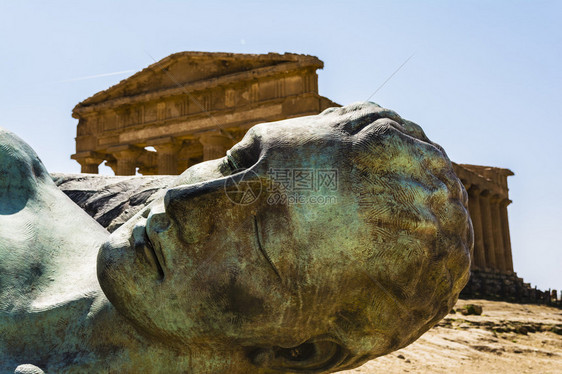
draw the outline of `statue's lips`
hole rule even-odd
[[[164,261],[163,260],[163,256],[160,250],[159,246],[155,246],[150,240],[146,232],[146,227],[144,227],[142,231],[142,241],[141,243],[143,251],[142,251],[144,256],[147,260],[155,269],[158,273],[161,279],[164,275],[163,268]]]

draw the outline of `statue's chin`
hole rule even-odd
[[[146,271],[141,264],[135,250],[131,246],[129,241],[124,239],[119,233],[115,232],[110,237],[99,249],[97,260],[97,277],[102,290],[108,299],[116,308],[119,312],[129,318],[133,317],[131,311],[137,309],[138,311],[139,297],[147,287],[146,283],[147,279],[143,276]]]
[[[112,246],[111,240],[104,243],[100,248],[97,259],[97,277],[102,290],[112,304],[117,307],[122,303],[119,302],[121,292],[119,292],[122,285],[120,277],[120,273],[124,271],[122,268],[122,252]]]
[[[97,259],[97,277],[102,290],[110,302],[115,308],[119,314],[126,318],[139,330],[159,339],[171,339],[159,324],[163,322],[159,317],[158,308],[163,306],[161,302],[155,300],[162,290],[157,288],[161,285],[157,272],[141,249],[132,247],[130,241],[123,238],[127,235],[120,235],[122,231],[127,231],[127,227],[122,227],[111,235],[109,240],[100,247]]]

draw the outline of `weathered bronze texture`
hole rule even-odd
[[[364,362],[410,344],[448,313],[468,279],[473,233],[468,211],[468,195],[442,148],[429,140],[419,126],[371,102],[326,110],[319,115],[256,125],[222,157],[192,166],[111,235],[57,189],[34,152],[12,133],[0,131],[0,285],[0,371],[34,369],[49,372],[165,372],[218,373],[331,372],[359,366]],[[290,184],[280,177],[291,174]]]

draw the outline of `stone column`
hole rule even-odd
[[[90,151],[86,151],[88,152],[83,152],[78,154],[72,155],[71,158],[76,160],[81,166],[81,173],[85,173],[96,174],[99,172],[98,167],[104,160],[104,155],[96,152]]]
[[[182,140],[182,144],[177,154],[177,163],[178,165],[177,174],[180,174],[193,165],[203,160],[203,145],[196,139],[186,139]]]
[[[119,146],[108,149],[108,152],[114,156],[117,161],[116,171],[116,175],[136,175],[136,167],[138,166],[136,162],[138,158],[141,154],[143,149],[135,146],[123,145],[124,146]]]
[[[494,237],[494,241],[496,260],[496,264],[498,268],[501,272],[505,272],[506,270],[504,248],[502,230],[502,226],[500,212],[500,206],[501,196],[495,195],[490,198],[491,203],[492,223],[492,229]]]
[[[144,175],[158,175],[157,160],[157,152],[147,150],[143,149],[140,155],[135,162],[138,167],[138,173]]]
[[[117,175],[117,162],[115,158],[113,157],[110,158],[112,159],[106,160],[105,165],[111,168],[115,175]]]
[[[81,167],[81,173],[99,174],[99,165],[105,160],[102,158],[84,158],[86,159],[76,160],[80,163]]]
[[[232,140],[228,137],[224,135],[217,133],[207,133],[209,134],[204,134],[198,139],[203,146],[203,161],[211,160],[223,157],[225,156],[226,152],[232,145]]]
[[[514,272],[512,256],[512,251],[510,237],[508,214],[507,207],[512,201],[506,198],[500,202],[500,215],[502,226],[502,232],[504,247],[505,263],[507,272]]]
[[[151,145],[156,149],[157,153],[157,173],[160,175],[178,175],[178,154],[180,150],[182,143],[181,141],[178,141],[170,137],[166,138],[159,139],[155,142],[151,142]]]
[[[490,202],[490,194],[488,190],[484,190],[480,195],[479,202],[482,220],[482,229],[483,233],[486,263],[488,267],[497,270],[495,250],[494,241],[494,237],[492,229],[492,218]]]
[[[157,151],[157,159],[158,175],[173,175],[177,174],[177,164],[176,157],[177,147],[172,144],[165,144],[161,145],[154,146]]]
[[[468,198],[469,211],[473,225],[474,235],[474,250],[473,254],[475,267],[483,270],[487,267],[486,260],[482,225],[482,221],[479,198],[481,190],[477,186],[473,185],[468,189],[469,200]]]

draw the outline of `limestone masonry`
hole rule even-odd
[[[314,56],[287,53],[249,54],[194,52],[178,52],[167,57],[113,86],[79,103],[73,110],[72,116],[79,120],[77,128],[76,151],[71,157],[80,163],[82,173],[98,173],[98,166],[104,161],[118,175],[134,175],[138,172],[144,175],[170,175],[179,174],[195,163],[220,157],[234,144],[240,140],[248,129],[255,124],[320,113],[327,108],[340,105],[318,94],[318,69],[323,69],[323,62]],[[513,266],[507,209],[509,203],[507,177],[513,174],[509,169],[461,164],[455,164],[453,168],[469,193],[469,208],[474,228],[475,240],[472,270],[513,274]]]
[[[82,173],[97,173],[98,165],[105,161],[117,175],[135,175],[137,168],[142,175],[163,174],[178,174],[197,162],[221,157],[254,124],[319,113],[327,108],[339,105],[319,95],[316,70],[323,68],[323,62],[313,56],[286,53],[282,55],[273,53],[263,55],[197,52],[181,52],[169,56],[113,86],[79,103],[73,110],[73,117],[79,119],[76,141],[76,153],[71,157],[81,164]],[[153,147],[157,152],[150,151],[145,147]]]

